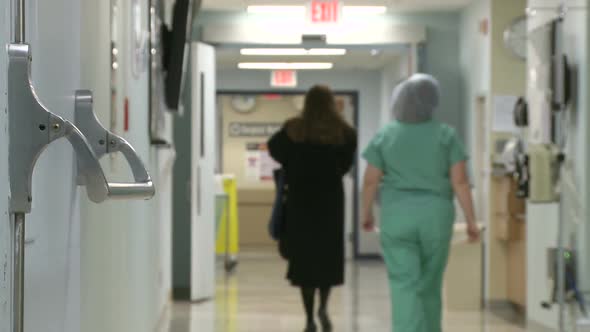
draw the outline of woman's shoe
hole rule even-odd
[[[315,324],[308,324],[304,331],[305,332],[317,332],[317,328]]]
[[[321,310],[318,314],[322,328],[322,331],[325,332],[331,332],[333,327],[327,312],[323,312]]]

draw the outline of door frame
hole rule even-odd
[[[489,228],[490,204],[489,197],[490,193],[491,169],[491,122],[490,99],[488,93],[479,93],[474,96],[473,102],[472,121],[474,125],[472,129],[472,141],[471,152],[473,156],[479,151],[480,156],[472,159],[476,162],[472,167],[475,178],[480,179],[475,184],[479,184],[480,188],[476,188],[476,197],[477,211],[482,222],[487,231]],[[485,231],[481,242],[482,250],[482,259],[481,266],[482,272],[481,289],[482,308],[485,308],[489,299],[489,285],[490,285],[488,273],[490,270],[490,262],[491,258],[488,245],[491,240],[491,232]]]
[[[352,246],[352,258],[355,259],[361,258],[359,251],[359,230],[360,232],[359,221],[360,217],[359,212],[359,201],[360,197],[359,192],[360,185],[359,174],[359,170],[360,154],[357,147],[355,154],[355,161],[352,169],[353,183],[353,208],[352,229],[350,234],[345,234],[345,255],[347,255],[350,243]],[[236,95],[283,95],[287,96],[300,95],[305,95],[308,90],[300,89],[273,89],[247,90],[221,89],[216,92],[217,101],[221,96]],[[337,96],[342,95],[348,96],[352,99],[353,113],[353,124],[357,131],[357,142],[359,137],[360,103],[360,93],[356,90],[333,90],[333,94]],[[217,140],[219,171],[223,171],[223,128],[219,128],[223,121],[223,115],[218,103],[217,108],[218,112],[217,116],[218,134]]]

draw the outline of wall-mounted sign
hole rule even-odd
[[[269,153],[267,145],[263,143],[246,143],[245,166],[245,175],[248,180],[259,181],[273,181],[273,171],[281,166],[277,162],[273,160]]]
[[[271,87],[275,87],[292,88],[297,87],[297,72],[294,70],[275,70],[271,72]]]
[[[341,17],[342,9],[342,3],[338,0],[313,0],[309,3],[307,12],[308,20],[311,24],[334,24],[338,23]]]
[[[231,122],[228,129],[230,137],[270,137],[281,129],[283,123],[247,123]]]

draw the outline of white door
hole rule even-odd
[[[488,142],[487,109],[487,102],[486,97],[481,96],[476,98],[475,113],[473,117],[475,121],[475,141],[472,148],[471,154],[473,157],[474,165],[472,166],[474,170],[474,174],[473,178],[475,183],[477,216],[482,218],[486,215],[487,191],[487,183],[490,172],[490,167],[487,166],[488,147]]]
[[[80,304],[79,279],[80,266],[79,261],[79,197],[74,176],[75,157],[72,148],[66,140],[60,140],[50,145],[37,162],[33,178],[33,192],[32,211],[27,217],[26,225],[27,229],[25,265],[25,331],[32,332],[37,331],[58,332],[67,331],[76,332],[80,330],[79,313]],[[26,4],[26,42],[32,46],[32,82],[40,99],[49,110],[65,118],[74,121],[74,93],[80,86],[80,0],[56,0],[52,1],[28,0]]]
[[[5,111],[7,108],[7,81],[6,77],[7,73],[7,54],[3,48],[0,54],[0,129],[0,168],[0,196],[4,199],[0,199],[0,332],[10,332],[11,316],[11,286],[10,282],[12,249],[11,251],[11,225],[8,213],[9,180],[8,175],[8,134],[6,130],[8,123],[8,118]],[[9,1],[0,1],[0,45],[5,45],[9,42],[10,36],[10,5]]]
[[[192,253],[191,272],[191,300],[196,301],[207,299],[213,297],[215,285],[215,201],[215,189],[216,141],[216,116],[215,49],[211,46],[200,43],[193,43],[191,49],[192,59],[192,108],[192,185],[191,242]]]
[[[350,259],[354,257],[354,247],[353,243],[354,229],[354,224],[357,219],[355,215],[356,211],[357,211],[355,202],[357,201],[357,197],[355,195],[355,189],[356,185],[355,180],[355,172],[350,172],[344,177],[343,181],[345,193],[345,230],[344,234],[345,252],[346,258]],[[355,101],[352,95],[348,94],[336,94],[337,99],[342,102],[343,109],[342,113],[347,122],[352,126],[355,127],[356,121],[356,108]]]

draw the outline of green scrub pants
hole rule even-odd
[[[442,318],[442,289],[443,277],[448,258],[455,214],[454,207],[452,200],[430,195],[420,195],[410,194],[402,199],[398,198],[392,203],[381,204],[381,240],[383,253],[387,267],[392,299],[393,332],[441,332]]]

